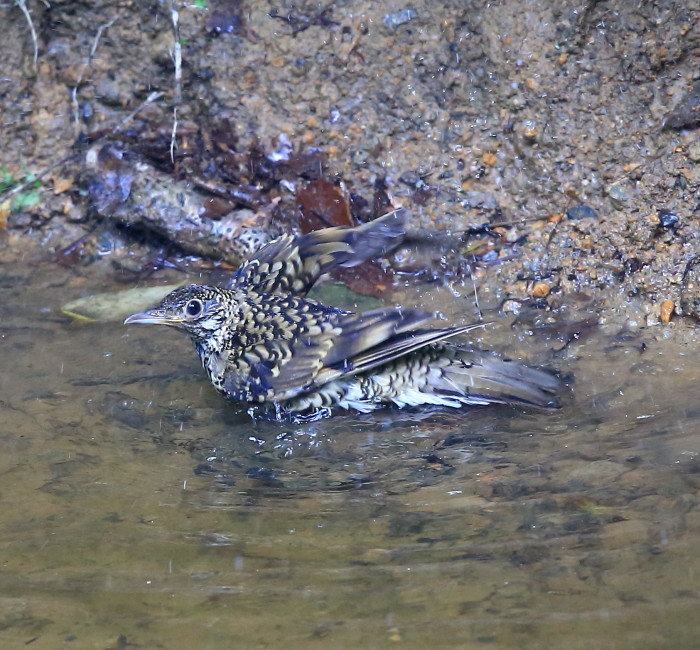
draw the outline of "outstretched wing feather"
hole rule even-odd
[[[353,228],[336,227],[315,231],[299,237],[284,235],[265,245],[249,260],[242,265],[227,285],[228,288],[243,288],[261,293],[280,293],[290,291],[305,295],[322,275],[338,267],[353,267],[396,248],[405,237],[405,210],[398,210],[371,222]]]
[[[421,348],[486,325],[482,323],[465,326],[431,330],[414,330],[402,333],[364,350],[340,363],[326,367],[320,372],[316,384],[320,385],[334,380],[343,375],[354,375],[380,366],[395,360]]]

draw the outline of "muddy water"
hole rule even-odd
[[[496,348],[559,366],[575,375],[574,392],[560,412],[544,413],[502,408],[468,411],[385,411],[295,426],[256,422],[212,393],[187,342],[176,332],[111,323],[75,324],[56,310],[69,299],[111,288],[52,268],[14,268],[0,278],[1,393],[0,528],[0,641],[3,647],[146,648],[423,648],[694,648],[697,633],[700,515],[698,506],[700,427],[697,351],[655,331],[598,331],[553,357],[542,356],[543,342],[523,329],[495,326],[483,335]],[[469,321],[472,304],[447,292],[421,289],[422,303]]]

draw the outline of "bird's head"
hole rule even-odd
[[[124,324],[159,324],[171,326],[185,330],[194,341],[203,342],[215,337],[217,333],[222,331],[230,316],[229,310],[230,302],[226,300],[225,291],[217,288],[203,285],[190,285],[175,290],[170,293],[154,308],[132,314],[124,320]]]

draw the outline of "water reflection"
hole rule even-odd
[[[255,421],[214,394],[185,341],[174,332],[130,331],[117,324],[78,326],[56,315],[54,308],[77,294],[69,278],[45,277],[35,269],[32,293],[9,281],[2,285],[1,474],[3,570],[0,574],[0,638],[9,648],[31,642],[34,647],[193,647],[382,648],[400,643],[408,647],[628,648],[693,647],[698,594],[695,579],[700,522],[697,505],[700,408],[696,398],[698,371],[690,347],[653,331],[628,334],[599,329],[559,350],[556,361],[575,373],[575,390],[564,408],[554,414],[505,408],[477,410],[385,410],[365,415],[346,414],[303,426]],[[485,335],[495,347],[534,357],[551,339],[496,328]],[[430,299],[449,314],[439,295]]]

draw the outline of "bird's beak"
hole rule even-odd
[[[177,327],[181,325],[184,320],[180,317],[167,314],[165,310],[159,309],[152,309],[135,313],[129,316],[125,319],[124,324],[157,324],[173,326]]]

